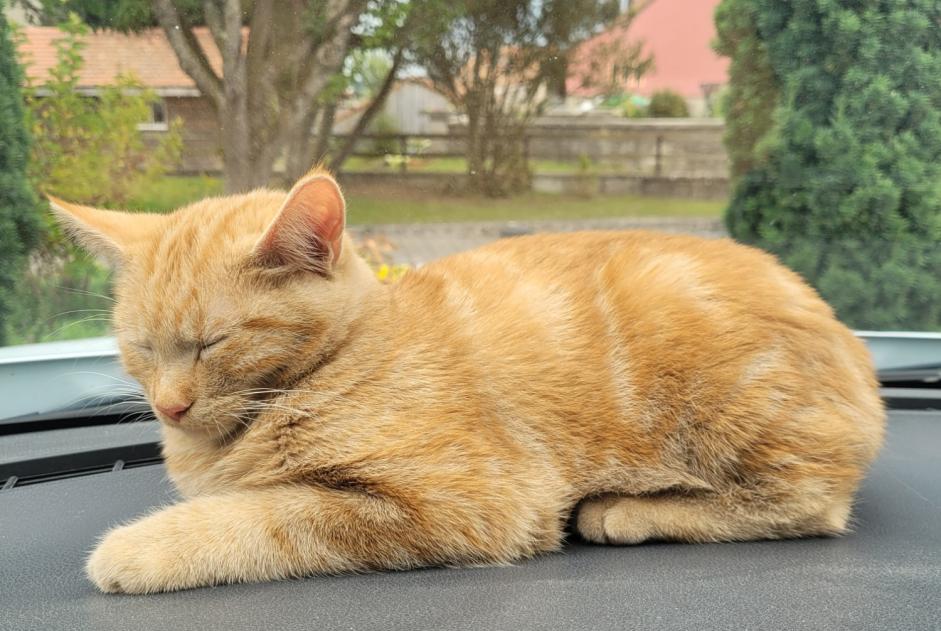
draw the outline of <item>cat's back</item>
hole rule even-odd
[[[507,383],[541,383],[546,391],[588,397],[588,392],[608,392],[608,405],[637,410],[636,401],[652,406],[652,414],[677,419],[692,413],[718,415],[734,401],[754,415],[775,409],[830,405],[833,400],[858,411],[857,419],[868,426],[869,444],[879,443],[882,411],[869,353],[852,332],[835,318],[831,309],[802,279],[764,252],[727,240],[639,231],[544,234],[511,238],[440,260],[404,277],[397,291],[413,308],[422,328],[437,331],[437,345],[456,347],[454,356],[470,354],[493,375],[506,375]]]
[[[777,322],[816,319],[833,322],[833,312],[802,279],[764,252],[728,240],[642,231],[537,234],[500,240],[477,249],[432,262],[405,284],[434,291],[438,282],[482,298],[487,295],[507,298],[513,292],[528,293],[549,316],[563,302],[567,310],[589,315],[586,301],[594,304],[602,317],[609,306],[617,310],[633,307],[640,322],[653,317],[661,327],[670,325],[666,315],[685,313],[680,322],[687,328],[696,320],[724,319],[738,315]]]

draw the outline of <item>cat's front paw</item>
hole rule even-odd
[[[112,530],[103,539],[89,557],[86,564],[86,572],[91,581],[103,592],[114,593],[142,594],[176,590],[187,587],[185,577],[179,572],[185,565],[173,549],[172,543],[159,536],[148,522],[153,518],[149,518]]]

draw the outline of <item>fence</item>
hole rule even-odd
[[[726,179],[728,169],[728,160],[722,141],[723,125],[712,121],[674,122],[647,122],[625,121],[629,124],[548,124],[544,122],[533,125],[523,138],[522,152],[534,173],[586,173],[674,178],[695,178]],[[444,166],[427,163],[440,158],[463,159],[468,136],[461,125],[453,125],[451,134],[364,134],[356,141],[352,155],[365,158],[383,158],[386,164],[405,174],[413,170],[441,170]],[[349,136],[336,135],[333,142],[345,141]]]

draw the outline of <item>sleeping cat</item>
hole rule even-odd
[[[142,385],[162,425],[166,466],[184,501],[108,532],[86,562],[89,577],[104,592],[144,593],[335,572],[507,563],[560,548],[573,509],[579,534],[594,543],[633,544],[652,539],[705,542],[838,534],[846,531],[854,492],[883,440],[884,413],[867,350],[808,286],[766,254],[731,242],[642,232],[561,234],[517,237],[429,264],[390,286],[378,283],[345,234],[345,199],[328,173],[314,171],[285,193],[265,191],[201,201],[169,215],[114,213],[52,200],[60,219],[87,248],[117,265],[114,325],[125,367]]]

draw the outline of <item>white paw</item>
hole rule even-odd
[[[108,533],[89,557],[86,564],[86,572],[91,581],[103,592],[137,594],[171,591],[188,587],[186,578],[181,570],[186,566],[165,539],[160,537],[148,523],[152,517],[133,524],[117,528]]]
[[[650,538],[652,534],[650,527],[643,518],[642,507],[637,505],[629,498],[610,495],[585,500],[579,505],[577,517],[577,530],[586,540],[597,543],[628,545],[640,543]]]

